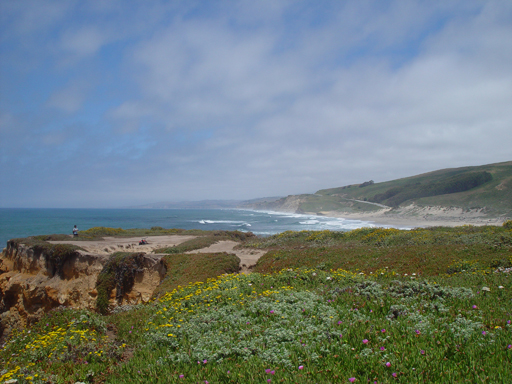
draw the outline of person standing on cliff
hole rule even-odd
[[[76,225],[73,227],[72,233],[73,231],[73,237],[77,237],[78,235],[78,229]]]

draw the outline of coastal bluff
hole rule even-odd
[[[62,306],[66,307],[95,309],[98,294],[97,285],[98,277],[109,261],[109,254],[105,251],[123,250],[125,247],[103,241],[104,252],[94,252],[82,249],[70,249],[64,254],[58,247],[43,247],[27,244],[17,240],[9,240],[0,257],[0,340],[15,328],[29,326],[35,322],[46,312]],[[160,255],[140,253],[136,265],[131,272],[133,276],[133,282],[128,290],[124,290],[118,285],[110,293],[108,301],[111,308],[125,304],[136,304],[148,301],[167,271]]]
[[[6,247],[0,255],[0,340],[4,340],[14,329],[26,327],[38,321],[41,316],[55,308],[64,307],[93,310],[102,313],[107,313],[120,307],[148,302],[165,279],[174,273],[176,265],[168,263],[169,253],[158,253],[166,249],[175,249],[183,255],[204,254],[209,256],[219,254],[232,255],[233,259],[225,273],[241,272],[248,273],[266,251],[252,248],[236,248],[241,243],[228,237],[215,234],[205,241],[200,240],[205,238],[197,235],[174,234],[164,235],[145,236],[146,244],[139,244],[141,237],[125,236],[98,236],[93,239],[75,238],[65,235],[45,235],[9,240]],[[193,248],[186,248],[190,241],[198,243]]]

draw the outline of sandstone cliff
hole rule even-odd
[[[73,249],[66,253],[65,257],[49,255],[47,250],[10,240],[0,257],[0,339],[14,328],[26,326],[36,321],[46,312],[56,307],[62,306],[95,309],[98,292],[96,288],[98,276],[110,258],[108,255],[95,254],[79,249]],[[159,284],[165,274],[165,266],[159,255],[147,255],[141,252],[137,269],[133,271],[133,283],[128,292],[118,292],[116,288],[110,293],[109,302],[111,306],[126,304],[135,304],[149,300],[154,290]]]

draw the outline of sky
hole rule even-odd
[[[247,199],[305,193],[372,180],[380,182],[445,168],[512,161],[512,1],[448,0],[435,1],[297,0],[219,1],[201,0],[167,1],[101,0],[96,1],[4,0],[0,2],[0,207],[111,208],[153,203],[214,199]]]

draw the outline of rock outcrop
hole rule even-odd
[[[81,250],[72,250],[66,253],[65,258],[59,255],[50,257],[46,250],[9,240],[7,247],[3,251],[0,257],[0,339],[10,333],[12,329],[29,325],[38,320],[43,314],[56,307],[62,306],[95,309],[97,293],[96,287],[97,278],[109,259],[109,255],[100,255]],[[153,292],[165,275],[165,266],[158,255],[143,255],[142,267],[134,271],[134,282],[130,291],[124,292],[120,297],[115,290],[111,293],[109,303],[113,306],[124,304],[135,304],[147,301],[151,298]]]

